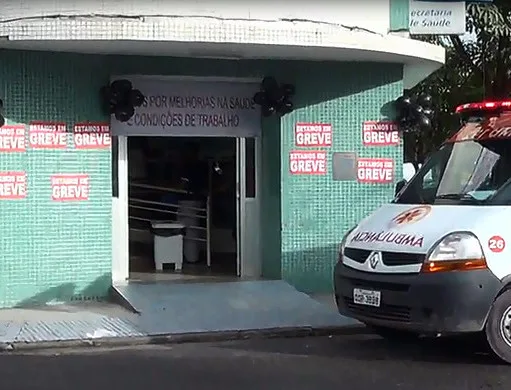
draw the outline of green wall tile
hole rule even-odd
[[[390,0],[390,31],[396,32],[401,31],[409,31],[409,0]]]
[[[361,184],[351,181],[332,181],[331,160],[332,152],[355,152],[361,157],[389,157],[394,159],[397,173],[401,170],[402,146],[382,147],[363,147],[362,142],[362,123],[367,120],[378,120],[383,118],[381,112],[382,106],[393,100],[402,93],[402,66],[390,64],[323,64],[310,68],[310,74],[300,74],[296,81],[298,109],[282,120],[282,195],[282,224],[282,277],[301,290],[308,292],[332,292],[332,272],[338,253],[338,247],[344,233],[366,215],[383,203],[393,198],[394,184]],[[287,156],[292,149],[315,149],[313,148],[294,148],[293,129],[296,122],[328,123],[333,125],[333,145],[329,148],[318,148],[327,151],[328,173],[324,176],[290,175]]]

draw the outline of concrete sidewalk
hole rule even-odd
[[[48,306],[31,309],[12,309],[0,310],[0,345],[6,350],[113,344],[118,345],[223,340],[256,337],[285,337],[315,335],[346,334],[365,332],[363,325],[352,319],[340,316],[336,311],[332,298],[325,296],[315,296],[314,299],[303,294],[300,304],[302,308],[296,317],[283,307],[279,318],[274,318],[276,311],[271,311],[267,306],[259,312],[250,307],[249,319],[241,323],[235,318],[247,318],[246,308],[235,308],[233,313],[227,313],[224,323],[208,323],[209,317],[197,317],[195,323],[189,319],[183,322],[173,311],[150,311],[136,314],[112,303],[85,303]],[[221,308],[217,320],[223,316]],[[196,326],[200,320],[202,327]]]

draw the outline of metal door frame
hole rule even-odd
[[[260,233],[260,181],[261,163],[261,141],[260,137],[254,137],[254,143],[255,193],[253,198],[248,198],[246,191],[247,178],[246,176],[247,138],[236,138],[236,202],[237,224],[236,229],[237,271],[237,275],[241,277],[260,277],[262,265],[259,237]],[[252,203],[252,213],[250,222],[246,222],[247,212],[247,202]],[[246,264],[249,259],[247,250],[252,255],[251,260],[258,264]],[[250,235],[247,235],[247,227],[248,223],[253,230]],[[250,244],[246,241],[250,239]]]
[[[117,154],[117,172],[112,172],[116,177],[114,185],[116,185],[116,196],[112,196],[112,280],[113,284],[126,282],[129,278],[129,225],[128,202],[128,136],[116,136],[116,142],[111,144],[118,149],[113,155]],[[115,170],[114,165],[111,170]]]

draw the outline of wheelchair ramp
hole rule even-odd
[[[355,325],[357,321],[339,315],[332,306],[320,303],[307,295],[298,291],[284,281],[236,281],[234,282],[188,283],[170,283],[166,282],[144,283],[134,282],[113,286],[119,297],[140,314],[139,324],[149,335],[234,331],[259,330],[279,328],[333,327]]]

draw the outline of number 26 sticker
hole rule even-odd
[[[499,253],[503,251],[505,248],[506,244],[504,239],[500,236],[492,236],[488,241],[488,247],[491,251],[495,253]]]

